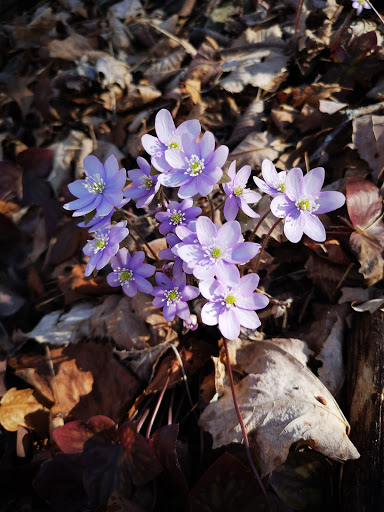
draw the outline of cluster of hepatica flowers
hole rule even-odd
[[[82,252],[89,257],[85,272],[86,277],[110,264],[112,271],[107,277],[108,284],[115,287],[121,286],[124,293],[131,297],[140,291],[154,296],[153,305],[163,309],[164,319],[172,322],[176,316],[182,319],[185,327],[194,330],[198,325],[198,317],[190,312],[190,301],[201,295],[206,301],[201,310],[201,320],[205,325],[217,326],[224,338],[233,339],[239,335],[241,326],[252,329],[259,328],[260,321],[255,311],[266,307],[269,301],[265,295],[255,292],[259,282],[258,274],[251,273],[241,276],[239,268],[257,256],[261,245],[244,239],[240,223],[236,219],[240,209],[248,217],[255,218],[260,217],[251,207],[261,199],[260,193],[246,188],[252,169],[246,165],[236,172],[236,162],[232,162],[225,177],[223,171],[228,155],[228,148],[223,145],[216,148],[213,133],[207,132],[202,135],[199,120],[185,121],[176,128],[169,112],[163,109],[157,115],[155,121],[156,136],[144,135],[141,143],[151,159],[137,158],[138,168],[128,171],[129,186],[125,169],[120,169],[116,157],[110,156],[103,164],[92,154],[84,159],[85,178],[69,184],[69,190],[77,199],[63,206],[68,210],[74,210],[73,217],[84,217],[80,226],[87,228],[91,237]],[[275,216],[284,220],[284,231],[288,240],[297,243],[304,234],[321,243],[326,237],[325,230],[317,215],[331,211],[344,205],[344,195],[335,191],[321,191],[324,179],[324,168],[315,168],[304,175],[299,167],[278,173],[270,160],[264,160],[262,167],[262,179],[254,177],[254,181],[260,190],[272,198],[270,209]],[[167,248],[160,251],[159,257],[166,261],[159,272],[155,266],[144,262],[145,255],[142,250],[131,255],[123,243],[129,234],[126,221],[113,222],[113,215],[131,200],[136,201],[136,208],[147,208],[156,197],[160,198],[160,186],[176,189],[180,201],[159,199],[162,204],[153,212],[161,235],[166,236]],[[210,195],[219,182],[223,183],[225,198],[223,213],[226,223],[217,226],[196,204],[197,198]]]

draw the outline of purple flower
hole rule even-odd
[[[196,229],[197,241],[194,243],[187,243],[184,240],[177,248],[177,253],[193,270],[193,275],[198,279],[204,280],[211,279],[215,276],[222,282],[232,285],[236,285],[239,281],[239,271],[235,264],[244,264],[255,256],[260,251],[260,245],[250,242],[244,242],[240,225],[237,221],[230,221],[226,223],[219,229],[208,217],[202,216],[197,219],[196,224]]]
[[[166,152],[170,149],[182,149],[182,135],[186,134],[190,134],[195,141],[200,134],[201,130],[200,124],[198,120],[191,120],[183,122],[178,128],[175,128],[174,122],[170,113],[166,109],[162,109],[157,113],[155,120],[155,128],[157,137],[152,136],[147,134],[142,137],[142,144],[147,153],[151,156],[151,163],[156,169],[162,172],[168,172],[171,168],[170,164],[166,161],[165,156]]]
[[[108,215],[100,218],[97,214],[85,225],[84,220],[78,224],[79,227],[88,229],[89,233],[95,232],[100,229],[102,229],[107,226],[110,227],[112,217],[115,211],[111,211]],[[126,204],[129,202],[129,199],[124,199],[124,197],[122,201],[118,207],[118,208],[122,208]]]
[[[88,241],[83,250],[86,255],[90,257],[85,272],[85,276],[89,276],[95,268],[99,270],[104,267],[117,252],[119,248],[119,243],[127,237],[129,231],[126,227],[126,221],[122,221],[115,224],[98,230],[94,239]]]
[[[200,207],[193,207],[193,200],[189,198],[179,203],[175,201],[171,201],[166,211],[158,212],[155,216],[157,220],[161,223],[159,230],[161,234],[165,235],[171,231],[175,231],[177,226],[187,226],[190,221],[194,220],[197,216],[201,214],[202,210]]]
[[[178,194],[180,198],[189,198],[198,194],[205,196],[211,192],[214,186],[220,179],[222,175],[222,167],[226,160],[228,155],[228,148],[223,145],[219,147],[215,150],[215,141],[212,133],[206,132],[201,139],[200,142],[196,142],[193,137],[187,134],[183,134],[181,138],[183,150],[174,149],[170,149],[166,152],[165,157],[172,169],[168,172],[159,176],[159,180],[164,186],[173,187],[180,187]]]
[[[130,187],[124,191],[124,196],[131,199],[131,198],[138,199],[136,205],[138,208],[142,208],[150,203],[154,197],[160,186],[157,175],[150,176],[151,166],[143,157],[138,157],[137,162],[139,166],[139,169],[130,170],[128,173],[129,178],[134,184],[134,186]]]
[[[224,216],[227,221],[234,221],[240,208],[247,216],[255,218],[260,216],[250,208],[247,203],[257,203],[262,197],[256,192],[245,188],[251,172],[251,167],[247,165],[242,167],[236,174],[236,161],[233,161],[228,170],[228,174],[232,181],[223,184],[223,188],[228,197],[225,202],[224,209]]]
[[[112,155],[107,159],[104,165],[94,155],[88,155],[83,162],[86,175],[86,179],[77,180],[68,185],[70,192],[79,199],[73,201],[64,205],[64,208],[68,210],[75,210],[73,217],[81,216],[91,212],[96,209],[96,212],[99,217],[103,217],[112,212],[115,206],[119,206],[123,199],[123,194],[122,190],[126,182],[126,173],[125,169],[120,169],[116,158]]]
[[[335,191],[329,191],[321,192],[321,188],[324,182],[325,172],[323,168],[319,167],[311,170],[303,177],[302,169],[296,168],[292,169],[288,174],[285,183],[285,193],[275,197],[271,203],[271,210],[274,215],[279,218],[285,218],[284,232],[288,240],[294,243],[299,242],[304,233],[315,241],[322,242],[326,240],[326,235],[324,227],[317,215],[329,212],[343,206],[345,198],[342,193]]]
[[[145,255],[143,251],[136,252],[132,258],[127,248],[121,248],[116,255],[111,258],[111,265],[114,271],[107,276],[107,280],[110,286],[115,287],[121,285],[124,293],[129,296],[132,297],[137,294],[138,289],[145,293],[152,293],[153,287],[146,279],[154,274],[156,270],[155,266],[143,263]]]
[[[262,163],[262,175],[265,181],[262,180],[256,177],[253,178],[257,187],[267,194],[273,197],[285,192],[285,180],[287,175],[286,171],[277,172],[273,163],[270,160],[266,159]]]
[[[371,9],[371,6],[364,0],[351,0],[352,2],[352,6],[355,10],[356,8],[356,14],[359,15],[362,13],[363,9]]]
[[[221,333],[224,337],[230,340],[237,338],[240,333],[240,325],[251,329],[255,329],[260,326],[260,321],[254,310],[261,309],[267,306],[269,301],[267,297],[258,293],[253,293],[259,282],[259,276],[256,274],[248,274],[241,278],[236,286],[228,287],[216,279],[212,279],[200,282],[199,287],[202,294],[209,302],[203,306],[201,313],[203,323],[207,325],[218,325]]]
[[[163,315],[166,321],[172,321],[177,315],[184,320],[189,320],[190,316],[190,311],[187,302],[197,297],[201,293],[197,287],[186,285],[186,275],[183,273],[179,276],[173,278],[172,280],[164,274],[160,273],[156,273],[155,277],[156,281],[159,286],[155,287],[152,292],[155,297],[152,303],[155,307],[163,307]]]

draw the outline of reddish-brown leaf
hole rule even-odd
[[[99,415],[91,418],[87,421],[77,420],[68,423],[63,426],[58,428],[53,431],[53,437],[56,443],[62,451],[67,454],[82,453],[85,442],[96,434],[114,427],[115,425],[114,421],[105,416]]]

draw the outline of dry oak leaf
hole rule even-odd
[[[1,400],[0,413],[0,423],[7,431],[16,432],[19,425],[26,427],[28,427],[26,416],[40,410],[44,410],[43,405],[38,402],[33,396],[34,390],[30,389],[17,390],[16,388],[10,388]]]
[[[251,444],[262,470],[262,477],[286,461],[292,443],[301,442],[309,445],[314,449],[333,459],[340,460],[355,459],[359,457],[359,453],[348,437],[350,427],[339,407],[327,389],[311,371],[281,347],[269,341],[260,341],[253,344],[243,344],[248,357],[241,358],[242,347],[238,349],[236,356],[238,370],[248,374],[235,385],[240,410]],[[222,398],[209,404],[200,417],[200,426],[211,433],[213,437],[213,448],[236,442],[240,443],[243,439],[241,430],[233,404],[231,389],[227,387]]]

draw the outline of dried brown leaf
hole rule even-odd
[[[277,159],[282,148],[280,141],[274,139],[270,133],[266,132],[251,132],[246,137],[230,154],[230,160],[237,160],[237,167],[239,168],[244,165],[249,165],[252,167],[261,167],[262,162],[265,158],[273,161]]]
[[[238,351],[237,360],[240,364],[237,369],[247,374],[235,387],[240,410],[245,421],[246,429],[264,476],[286,460],[291,445],[296,442],[304,442],[325,455],[338,460],[357,459],[359,455],[356,449],[347,436],[350,426],[332,396],[323,384],[304,366],[300,362],[281,347],[268,341],[260,341],[256,343],[244,344]],[[213,448],[244,440],[233,404],[231,389],[227,387],[223,396],[218,400],[213,402],[205,409],[200,418],[200,425],[213,435]],[[244,358],[240,357],[242,350],[246,351]]]
[[[16,432],[19,425],[26,427],[28,427],[28,420],[26,417],[30,414],[36,413],[38,411],[43,411],[44,407],[37,401],[33,395],[34,389],[28,389],[18,390],[15,388],[10,388],[2,398],[0,408],[0,423],[7,431]]]
[[[114,358],[112,346],[90,342],[51,349],[50,354],[52,359],[53,369],[52,373],[47,356],[38,354],[25,354],[9,360],[9,366],[14,369],[16,374],[31,385],[49,401],[54,404],[51,409],[52,413],[70,414],[71,419],[87,420],[93,416],[101,414],[109,417],[117,421],[122,407],[133,400],[140,387],[138,380]]]
[[[75,32],[70,35],[70,36],[63,40],[54,39],[47,44],[50,58],[56,58],[71,61],[73,61],[85,55],[96,48],[96,40],[89,39]]]

